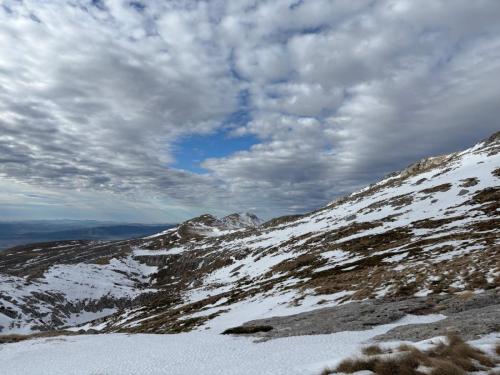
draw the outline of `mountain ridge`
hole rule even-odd
[[[234,222],[205,215],[187,221],[174,228],[146,238],[112,242],[78,241],[58,243],[40,249],[31,247],[7,251],[0,256],[0,324],[4,333],[29,332],[36,330],[69,329],[78,331],[171,333],[205,329],[221,332],[249,321],[299,313],[364,301],[419,298],[427,299],[442,293],[452,296],[467,292],[478,293],[487,290],[497,290],[500,284],[499,243],[499,223],[500,133],[496,133],[468,150],[434,158],[426,158],[363,189],[329,203],[324,207],[305,215],[283,217],[235,228]]]

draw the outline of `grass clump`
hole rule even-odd
[[[466,375],[466,373],[463,368],[460,367],[449,361],[436,361],[430,375]]]
[[[415,370],[419,367],[419,362],[408,354],[402,355],[404,356],[394,358],[390,358],[380,361],[375,367],[375,373],[379,375],[415,375],[421,373]]]
[[[359,371],[365,370],[374,371],[376,366],[380,360],[376,358],[370,358],[366,359],[360,358],[356,358],[354,359],[347,359],[341,362],[336,369],[337,372],[349,373],[353,373]]]
[[[384,353],[384,351],[380,346],[376,345],[372,345],[365,347],[362,349],[362,353],[366,355],[376,355]]]
[[[111,258],[107,257],[102,257],[95,260],[94,259],[94,264],[101,265],[106,265],[110,264],[110,262]]]
[[[419,362],[413,358],[408,354],[404,354],[399,356],[387,358],[373,357],[373,356],[365,358],[346,359],[339,364],[335,370],[327,369],[323,371],[322,375],[340,373],[345,373],[349,374],[367,370],[371,371],[378,375],[421,375],[421,373],[416,371],[417,367],[419,366]]]
[[[362,349],[363,357],[345,359],[334,369],[325,369],[321,375],[340,373],[352,374],[361,371],[370,371],[377,375],[461,375],[481,371],[487,371],[496,367],[497,360],[490,357],[480,350],[471,346],[456,334],[449,334],[446,340],[425,351],[422,351],[415,347],[407,344],[402,344],[393,351],[383,349],[377,345],[372,345]],[[495,348],[495,352],[500,355],[500,343]],[[494,370],[488,374],[495,375],[500,375]]]
[[[484,367],[490,368],[495,367],[494,361],[481,351],[469,345],[460,336],[453,334],[448,335],[447,343],[442,342],[428,352],[429,357],[445,360],[458,366],[466,371],[478,371],[484,369]]]

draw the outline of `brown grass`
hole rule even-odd
[[[412,346],[407,344],[402,344],[397,347],[397,351],[402,352],[407,352],[412,350],[416,348]]]
[[[106,257],[102,257],[97,259],[92,263],[99,265],[108,265],[110,263],[110,259],[112,258]]]
[[[66,336],[75,335],[79,334],[74,332],[68,331],[47,331],[45,332],[40,332],[29,334],[24,335],[18,334],[0,335],[0,344],[14,343],[31,339],[42,338],[47,338],[61,336]]]
[[[458,298],[461,300],[466,301],[470,300],[476,294],[472,291],[470,290],[466,290],[459,294],[458,293]]]
[[[396,349],[396,353],[390,357],[381,357],[380,354],[389,353],[377,345],[372,345],[361,350],[367,357],[344,359],[335,370],[325,369],[322,374],[345,373],[354,373],[358,371],[369,370],[378,375],[423,375],[417,370],[421,365],[432,369],[429,375],[464,375],[469,372],[484,371],[496,367],[495,360],[489,357],[481,351],[469,345],[461,338],[454,334],[449,334],[446,341],[438,344],[426,351],[422,351],[408,344],[402,344]],[[496,346],[496,352],[500,353],[500,344]]]
[[[495,353],[498,355],[500,355],[500,343],[496,345],[495,349]]]
[[[389,358],[379,362],[375,367],[375,373],[378,375],[416,375],[420,373],[415,370],[419,367],[419,362],[410,355],[407,354],[403,356],[398,358]]]
[[[360,358],[356,358],[354,359],[348,359],[344,360],[340,363],[336,369],[337,372],[349,373],[353,373],[359,371],[365,370],[374,371],[376,366],[380,359],[374,358],[370,358],[366,359]]]
[[[345,373],[354,373],[359,371],[368,370],[373,372],[378,375],[418,375],[422,374],[416,370],[419,365],[419,361],[414,358],[409,354],[405,354],[394,358],[385,358],[383,359],[374,357],[351,359],[347,359],[341,362],[335,370],[325,369],[322,374],[330,374],[338,372]]]
[[[362,349],[362,353],[366,355],[376,355],[384,353],[384,351],[380,346],[376,345],[372,345],[365,347]]]
[[[481,351],[471,346],[465,342],[458,335],[452,334],[448,334],[448,343],[441,343],[427,352],[431,358],[435,358],[447,360],[467,371],[476,371],[482,368],[476,364],[478,363],[482,366],[490,368],[495,367],[495,363]]]
[[[401,374],[401,367],[397,359],[389,359],[387,360],[381,361],[376,364],[375,368],[375,372],[376,374],[385,375],[397,375]]]
[[[434,367],[431,372],[430,375],[466,375],[466,372],[461,368],[449,361],[445,361],[441,360],[439,361],[435,361]]]
[[[448,191],[451,187],[452,185],[449,183],[444,183],[446,184],[437,185],[430,188],[425,189],[421,190],[422,193],[429,194],[436,192],[443,192]]]

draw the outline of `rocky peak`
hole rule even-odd
[[[256,227],[260,225],[263,221],[255,215],[250,213],[234,213],[221,218],[220,221],[229,229],[236,229],[248,227]]]
[[[484,141],[483,142],[487,144],[490,144],[500,142],[500,131],[497,132],[493,134]]]
[[[442,165],[451,159],[455,154],[450,154],[448,155],[442,155],[425,158],[417,162],[412,164],[402,171],[399,174],[401,178],[404,178],[424,172]]]
[[[179,225],[177,232],[183,237],[208,237],[217,236],[225,231],[232,230],[256,227],[262,223],[261,219],[254,215],[249,213],[233,213],[222,218],[218,218],[210,214],[204,214],[189,220]]]
[[[213,226],[217,226],[219,222],[219,219],[214,216],[210,214],[204,214],[186,221],[180,225],[198,225]]]

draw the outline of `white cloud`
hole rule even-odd
[[[311,209],[423,156],[463,148],[498,129],[500,89],[493,78],[500,75],[500,3],[494,0],[468,1],[333,1],[325,0],[221,1],[147,1],[142,7],[120,0],[94,2],[87,0],[5,1],[0,8],[0,177],[25,189],[41,189],[67,202],[73,190],[96,199],[84,212],[94,212],[115,194],[146,215],[155,209],[154,217],[179,218],[204,211],[254,210],[266,215]],[[248,150],[203,161],[208,174],[198,174],[174,169],[173,143],[182,136],[221,131],[228,115],[238,110],[240,90],[249,90],[247,109],[253,119],[232,129],[232,135],[254,135],[260,142]],[[118,203],[108,203],[106,211],[118,210]],[[8,182],[0,182],[7,192]]]

